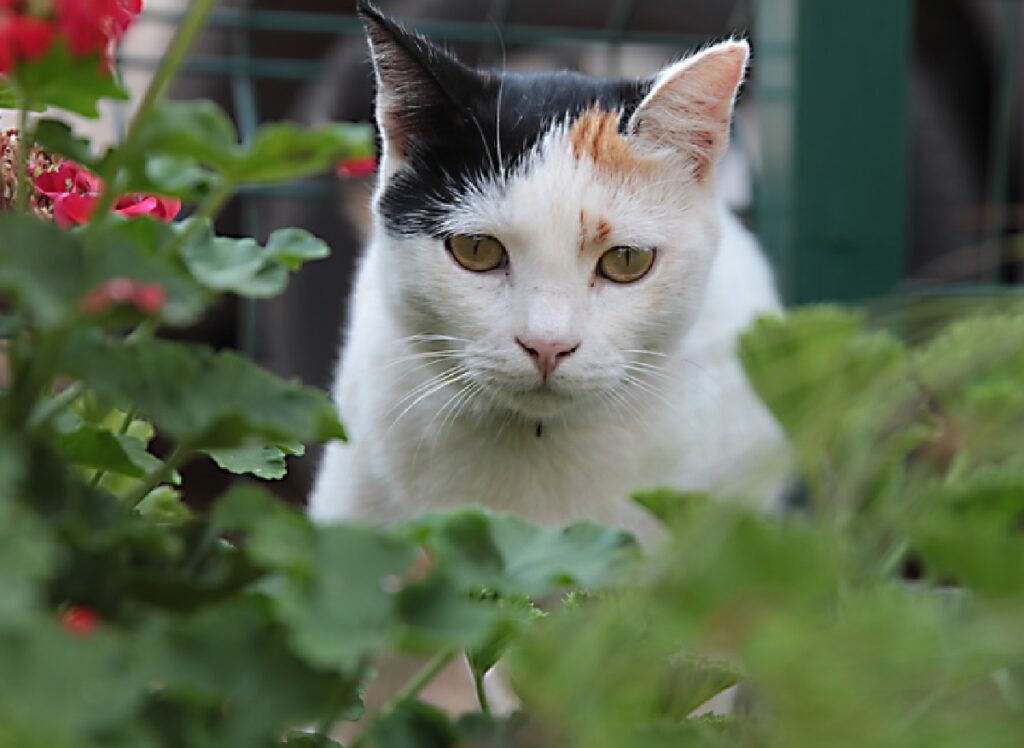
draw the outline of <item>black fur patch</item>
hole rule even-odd
[[[380,125],[386,138],[404,155],[408,165],[391,178],[378,205],[389,232],[443,238],[442,223],[474,182],[513,172],[552,123],[575,118],[596,104],[609,111],[622,110],[624,123],[650,90],[651,81],[597,79],[571,72],[520,74],[472,70],[427,40],[408,32],[364,2],[359,7],[373,45],[380,78],[385,89],[399,93]]]

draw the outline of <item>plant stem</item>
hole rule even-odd
[[[30,418],[28,426],[32,430],[37,430],[47,424],[53,418],[69,406],[82,395],[85,389],[84,383],[77,381],[71,384],[54,397],[37,408]]]
[[[456,648],[448,648],[437,653],[379,712],[374,721],[375,722],[395,711],[401,705],[417,697],[421,691],[451,663],[458,653]],[[364,748],[370,732],[368,727],[348,748]]]
[[[156,487],[166,482],[174,471],[190,456],[190,451],[183,445],[178,445],[160,467],[144,477],[139,485],[123,497],[123,501],[127,506],[134,508]]]
[[[224,180],[212,191],[201,202],[195,212],[189,219],[187,225],[182,229],[165,245],[158,251],[163,258],[173,258],[202,228],[206,221],[215,217],[234,192],[234,186],[229,180]]]
[[[474,668],[473,675],[477,698],[482,713],[487,716],[491,716],[491,711],[488,699],[484,685],[484,679],[485,673],[480,672]]]
[[[108,178],[92,218],[96,222],[104,220],[117,197],[121,171],[130,145],[136,138],[140,128],[163,96],[203,27],[207,17],[217,0],[193,0],[181,21],[129,125],[125,140],[112,156],[107,171]]]
[[[18,114],[18,134],[17,147],[15,155],[15,191],[15,207],[18,212],[28,212],[30,204],[30,191],[34,188],[27,172],[29,152],[31,148],[34,137],[30,132],[28,112],[31,104],[26,98],[22,97]]]

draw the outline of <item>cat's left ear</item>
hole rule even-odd
[[[408,31],[364,0],[359,0],[357,8],[366,29],[377,80],[377,118],[385,145],[385,154],[402,161],[434,139],[451,139],[466,123],[466,102],[479,95],[480,80],[475,72],[423,37]]]
[[[750,54],[749,44],[743,40],[718,44],[696,55],[669,66],[658,75],[650,92],[634,112],[627,131],[640,142],[656,150],[668,148],[681,153],[691,162],[698,180],[710,173],[728,145],[734,103],[746,72]]]

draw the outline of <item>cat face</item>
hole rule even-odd
[[[435,349],[435,365],[448,369],[453,381],[487,396],[476,400],[536,420],[582,412],[596,403],[620,408],[628,391],[649,391],[661,357],[674,351],[698,311],[718,242],[719,226],[713,169],[727,142],[733,100],[747,63],[746,43],[726,43],[668,68],[651,81],[602,81],[568,73],[525,76],[472,71],[420,37],[409,34],[363,4],[379,83],[377,115],[382,137],[381,179],[375,198],[376,233],[389,300],[408,335]]]

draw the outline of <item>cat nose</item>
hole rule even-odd
[[[516,336],[515,341],[530,357],[540,373],[543,381],[546,381],[559,365],[563,361],[577,351],[580,346],[580,342],[570,343],[563,340],[536,338],[521,339]]]

